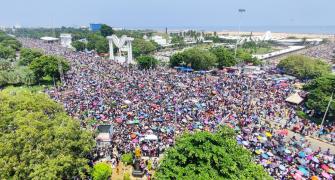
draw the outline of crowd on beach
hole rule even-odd
[[[329,149],[324,150],[312,148],[310,143],[301,136],[289,136],[291,129],[303,135],[311,135],[319,132],[318,126],[307,123],[297,116],[296,105],[289,104],[285,100],[294,90],[294,80],[276,81],[272,78],[273,74],[269,73],[258,75],[246,75],[238,73],[226,73],[222,72],[215,76],[198,73],[184,73],[169,68],[161,67],[151,70],[138,70],[137,67],[121,65],[102,58],[93,53],[79,52],[74,52],[61,47],[57,44],[48,44],[38,40],[28,39],[20,39],[25,47],[43,49],[46,53],[63,56],[71,63],[71,70],[66,73],[63,85],[48,90],[47,93],[54,99],[63,104],[67,112],[72,116],[80,120],[82,126],[88,128],[95,128],[101,124],[113,124],[112,148],[110,148],[111,154],[121,154],[132,152],[139,146],[145,156],[158,156],[168,148],[174,145],[175,138],[185,132],[207,131],[213,132],[221,125],[225,125],[235,129],[238,134],[237,142],[255,153],[255,161],[264,166],[269,173],[276,179],[305,179],[330,179],[334,178],[335,164],[334,152]],[[332,125],[324,128],[330,136],[330,141],[334,141],[334,129]],[[274,124],[279,124],[278,128],[273,128]]]

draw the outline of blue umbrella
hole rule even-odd
[[[305,152],[301,151],[302,152],[299,152],[298,156],[299,154],[299,157],[303,158],[307,157],[306,156]]]
[[[264,159],[268,159],[270,157],[265,153],[263,153],[262,156]]]
[[[306,167],[300,166],[299,167],[299,171],[301,172],[306,176],[308,176],[309,172],[304,168]]]

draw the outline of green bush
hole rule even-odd
[[[112,173],[112,169],[110,164],[104,162],[100,162],[100,163],[95,164],[92,171],[92,176],[93,180],[106,180],[111,177]]]
[[[121,158],[121,160],[125,165],[129,165],[133,163],[133,155],[130,153],[126,153],[128,154],[123,154]]]
[[[12,47],[7,47],[0,44],[0,58],[5,59],[15,58],[16,57],[16,53],[15,49],[11,48]]]

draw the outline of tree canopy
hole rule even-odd
[[[78,40],[77,41],[73,41],[72,44],[72,45],[76,50],[77,51],[84,51],[86,48],[86,43]]]
[[[219,48],[215,48],[211,49],[211,52],[216,55],[218,63],[218,68],[227,67],[233,66],[237,64],[237,62],[232,51],[226,48],[222,47],[217,47]]]
[[[0,46],[8,47],[9,48],[14,49],[14,51],[18,51],[21,48],[22,44],[17,40],[15,38],[8,35],[6,33],[2,31],[0,31]]]
[[[142,38],[135,38],[132,44],[133,48],[133,53],[134,57],[137,57],[141,55],[147,55],[153,52],[158,48],[155,43],[151,42],[152,41],[147,41]]]
[[[95,50],[99,53],[106,53],[109,51],[109,47],[108,40],[104,37],[99,34],[99,33],[95,33],[93,34],[89,34],[87,39],[88,41],[87,45],[87,49],[91,50]]]
[[[137,62],[140,69],[146,69],[155,68],[157,66],[158,62],[158,60],[151,56],[141,56],[137,58]]]
[[[60,79],[59,64],[63,65],[62,66],[63,73],[64,73],[69,70],[70,67],[68,62],[64,59],[60,57],[54,56],[45,55],[34,59],[29,66],[29,67],[34,73],[37,81],[41,80],[44,77],[48,76],[53,77],[56,79]]]
[[[41,179],[42,176],[45,179],[72,179],[76,176],[84,176],[82,173],[84,169],[88,169],[86,156],[91,150],[94,144],[92,134],[81,129],[79,123],[68,116],[62,107],[41,93],[33,93],[25,89],[19,89],[9,88],[0,92],[0,173],[0,179]]]
[[[102,24],[100,31],[102,36],[106,37],[111,35],[114,34],[114,30],[112,29],[113,28],[105,24]]]
[[[331,70],[330,66],[326,63],[319,59],[316,59],[301,55],[292,55],[280,61],[280,63],[276,66],[282,69],[285,73],[295,76],[301,79],[311,79],[319,77],[323,75],[330,74]]]
[[[95,164],[92,171],[91,175],[93,179],[94,180],[107,180],[110,176],[111,178],[112,173],[112,170],[111,165],[105,162],[101,162],[96,164]]]
[[[176,145],[172,148],[168,149],[155,175],[157,179],[218,179],[216,180],[225,179],[233,180],[242,179],[272,179],[267,172],[264,171],[263,167],[254,163],[251,153],[248,150],[237,144],[234,131],[227,127],[223,127],[217,133],[201,132],[197,132],[193,134],[185,134],[176,140]]]
[[[325,75],[327,76],[322,76],[315,79],[310,82],[304,86],[304,90],[308,91],[309,93],[307,97],[307,100],[306,105],[309,109],[313,109],[317,111],[319,115],[319,116],[323,116],[325,112],[329,102],[332,92],[334,92],[335,94],[335,75]],[[328,113],[328,117],[334,117],[335,115],[335,104],[334,97],[332,98],[334,98],[332,102]],[[333,118],[329,118],[333,120],[335,119]]]
[[[15,49],[11,48],[12,47],[7,47],[0,44],[0,59],[6,59],[15,58],[16,54],[16,53]]]
[[[207,70],[215,66],[216,65],[217,57],[212,53],[208,50],[197,48],[191,48],[182,52],[174,54],[170,59],[170,65],[173,66],[178,66],[187,65],[192,67],[193,69],[198,70]]]
[[[41,50],[37,49],[22,48],[20,51],[20,63],[19,61],[20,65],[21,65],[25,66],[30,64],[35,58],[38,58],[42,56],[43,54],[43,52]]]

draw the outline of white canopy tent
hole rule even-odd
[[[41,37],[40,39],[46,42],[54,42],[59,40],[59,38],[51,37]]]
[[[304,99],[297,93],[293,93],[295,94],[291,94],[286,100],[288,102],[295,104],[300,104]]]
[[[149,141],[157,141],[158,139],[157,135],[151,134],[150,135],[146,135],[142,138],[140,138],[140,141],[144,141],[142,140]]]

